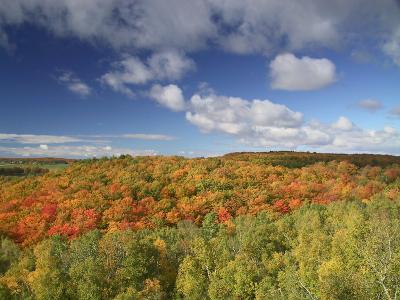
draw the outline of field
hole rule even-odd
[[[51,170],[61,170],[67,167],[69,165],[66,163],[53,163],[55,164],[43,163],[26,162],[19,164],[17,164],[5,162],[0,162],[0,168],[10,168],[18,166],[19,167],[39,167]]]
[[[44,174],[48,171],[58,171],[62,170],[68,166],[68,164],[73,162],[73,160],[69,160],[53,158],[45,158],[47,159],[39,158],[22,159],[20,158],[0,158],[0,176],[27,176]]]
[[[35,176],[10,178],[0,176],[0,295],[2,299],[373,299],[395,299],[399,288],[400,258],[400,157],[379,155],[346,155],[290,152],[269,152],[265,153],[233,153],[221,157],[188,159],[181,157],[133,157],[126,155],[120,157],[74,161],[58,171]]]

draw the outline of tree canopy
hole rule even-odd
[[[344,156],[330,161],[326,155],[285,153],[236,154],[215,158],[186,159],[181,157],[137,157],[123,156],[118,158],[75,161],[68,168],[33,177],[15,178],[0,177],[0,277],[0,298],[9,299],[396,299],[400,285],[400,168],[396,157],[366,156],[362,161],[356,156]],[[292,157],[281,164],[285,156]]]

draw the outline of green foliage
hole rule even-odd
[[[343,201],[324,206],[312,204],[280,217],[274,214],[262,212],[254,216],[243,216],[232,219],[223,224],[217,224],[215,214],[208,214],[201,229],[190,221],[180,222],[177,227],[105,232],[93,230],[71,241],[58,236],[47,239],[31,248],[20,249],[9,240],[4,239],[1,247],[4,273],[0,278],[0,295],[7,299],[215,299],[319,299],[323,300],[356,299],[395,299],[400,287],[398,280],[400,273],[400,201],[377,199],[364,205],[356,201]]]
[[[198,300],[205,299],[207,294],[207,278],[202,269],[200,262],[191,256],[186,256],[180,265],[176,284],[179,294],[181,294],[184,299],[189,299]]]
[[[12,263],[16,262],[19,258],[20,254],[20,250],[18,246],[11,240],[7,238],[1,238],[0,243],[0,274],[2,274],[6,271],[8,270]]]
[[[75,162],[62,172],[27,178],[0,179],[0,232],[6,237],[0,240],[0,299],[158,299],[315,299],[325,300],[354,299],[397,299],[400,287],[400,167],[394,163],[398,158],[388,157],[318,155],[281,152],[266,154],[234,154],[219,158],[190,160],[179,157],[125,157]]]
[[[66,299],[66,287],[67,277],[64,258],[66,247],[65,242],[59,237],[54,237],[54,238],[44,241],[34,248],[35,264],[35,270],[28,275],[28,281],[32,291],[36,299],[40,300],[55,299]]]
[[[216,213],[212,212],[210,213],[209,213],[205,216],[202,224],[202,228],[204,235],[207,239],[210,239],[214,237],[218,231],[218,218]]]

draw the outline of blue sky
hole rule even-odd
[[[165,154],[192,156],[209,156],[238,151],[300,150],[349,153],[362,152],[400,154],[400,7],[396,1],[351,0],[345,3],[338,0],[323,4],[315,0],[287,1],[229,0],[167,1],[94,0],[85,2],[73,0],[39,1],[5,0],[0,6],[0,156],[31,156],[86,157],[123,154],[142,155]]]

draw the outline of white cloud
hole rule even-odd
[[[366,110],[371,112],[375,112],[383,107],[381,101],[374,99],[363,99],[365,100],[361,100],[357,103],[358,107],[359,107]]]
[[[137,58],[133,57],[125,57],[121,62],[114,63],[113,70],[105,74],[101,77],[101,81],[111,87],[114,91],[122,93],[128,96],[133,96],[134,94],[132,90],[126,84],[141,84],[145,83],[150,80],[152,76],[150,72],[146,66]]]
[[[217,131],[234,135],[239,135],[251,133],[262,127],[270,127],[277,128],[281,127],[294,128],[299,126],[303,121],[303,116],[301,113],[292,111],[283,105],[273,103],[268,100],[253,100],[251,101],[235,97],[218,96],[213,94],[206,96],[196,94],[191,97],[190,103],[190,107],[186,114],[187,120],[198,127],[204,132]]]
[[[79,82],[69,83],[68,87],[71,91],[81,96],[88,96],[91,92],[91,90],[88,85],[85,84],[81,82]]]
[[[135,134],[124,134],[119,136],[119,137],[129,139],[137,139],[155,141],[168,141],[175,140],[176,138],[172,136],[159,134],[143,134],[137,133]]]
[[[176,139],[174,136],[159,134],[132,133],[112,135],[109,134],[91,135],[63,136],[51,135],[18,134],[0,133],[0,142],[6,143],[29,144],[39,144],[41,149],[46,150],[45,147],[48,147],[48,144],[61,144],[82,142],[89,143],[105,143],[109,141],[106,139],[135,139],[159,141],[168,141]]]
[[[68,72],[63,72],[58,78],[59,82],[64,85],[72,92],[77,94],[82,97],[85,97],[91,94],[91,88],[74,74],[74,73],[67,71]]]
[[[175,137],[170,135],[160,134],[156,134],[134,133],[128,133],[126,134],[116,134],[112,135],[112,134],[90,135],[82,135],[79,137],[85,138],[85,142],[89,142],[90,140],[91,139],[96,142],[98,141],[105,142],[104,139],[137,139],[141,140],[162,141],[169,141],[174,140],[177,138]]]
[[[150,81],[159,80],[178,80],[187,72],[193,69],[195,66],[194,62],[179,52],[173,51],[161,51],[150,56],[144,64],[138,57],[127,56],[122,60],[113,64],[112,70],[102,76],[101,81],[108,85],[116,91],[123,93],[129,96],[133,96],[133,92],[129,86],[132,85],[144,84]]]
[[[253,100],[250,113],[253,121],[255,125],[262,126],[290,127],[296,127],[300,125],[303,121],[303,114],[299,112],[294,112],[285,106],[280,104],[276,104],[268,100]]]
[[[118,49],[122,48],[131,47],[142,49],[163,49],[167,48],[188,49],[196,49],[204,46],[207,39],[216,34],[216,25],[211,21],[212,15],[211,8],[208,1],[198,0],[193,1],[177,0],[162,1],[158,0],[141,0],[132,2],[131,0],[93,0],[89,1],[61,0],[54,1],[44,0],[2,0],[0,4],[0,21],[6,25],[13,24],[32,23],[48,30],[58,36],[74,36],[92,42],[102,42]]]
[[[138,0],[133,4],[131,0],[94,0],[88,1],[66,0],[53,1],[47,0],[2,0],[0,4],[0,45],[8,48],[12,42],[7,34],[8,29],[24,24],[32,24],[45,29],[57,36],[72,36],[91,43],[104,43],[113,47],[119,52],[138,53],[151,53],[145,62],[134,56],[124,56],[101,80],[115,90],[133,96],[132,85],[164,80],[178,80],[195,65],[184,53],[212,47],[219,47],[234,53],[260,53],[273,56],[284,51],[296,52],[307,49],[335,49],[339,46],[354,48],[352,42],[360,49],[379,47],[399,65],[400,21],[397,1],[389,0],[336,0],[328,1],[306,0],[192,0]],[[382,147],[387,147],[390,136],[396,146],[398,133],[386,129],[374,131],[359,128],[354,124],[347,131],[336,127],[346,127],[345,121],[338,120],[337,125],[311,124],[303,122],[301,113],[292,111],[284,106],[278,109],[276,104],[266,100],[248,100],[237,98],[211,95],[207,96],[198,95],[198,104],[194,95],[186,114],[188,120],[206,132],[218,131],[237,137],[240,141],[256,145],[333,145],[333,141],[342,147],[366,147],[380,140]],[[293,54],[278,55],[271,64],[272,87],[291,90],[307,90],[320,88],[333,82],[335,78],[335,66],[328,59],[296,58]],[[0,140],[48,145],[55,140],[52,135],[50,140],[45,136],[17,135],[4,138],[4,133]],[[67,75],[65,83],[71,91],[83,95],[90,95],[90,88],[80,80],[70,80]],[[282,116],[277,120],[267,114],[278,110]],[[399,115],[398,110],[393,108],[392,114]],[[72,137],[63,137],[75,141],[80,139]]]
[[[224,155],[226,153],[220,152],[214,152],[203,150],[182,150],[178,152],[178,155],[190,158],[209,157],[216,157]]]
[[[58,157],[71,157],[82,158],[87,157],[118,156],[122,154],[139,155],[156,155],[158,151],[152,150],[138,150],[127,148],[115,147],[106,144],[115,140],[128,139],[135,139],[151,141],[169,141],[177,139],[172,136],[160,134],[129,133],[125,134],[111,135],[106,134],[98,135],[61,136],[49,135],[17,134],[0,133],[0,156],[7,156]],[[70,143],[76,143],[71,146]],[[30,144],[35,146],[26,146]],[[13,146],[8,146],[9,143]]]
[[[385,54],[389,56],[393,61],[396,65],[400,66],[400,25],[397,31],[396,29],[390,39],[383,44],[382,48]]]
[[[42,145],[38,147],[6,147],[0,146],[0,156],[13,156],[36,157],[53,157],[76,158],[88,158],[95,157],[114,156],[118,156],[124,154],[128,154],[133,156],[144,155],[157,155],[157,151],[153,150],[137,150],[126,148],[114,148],[110,146],[94,146],[90,145],[70,146],[62,145],[58,146],[54,146],[42,147]]]
[[[0,5],[0,28],[30,23],[46,29],[57,36],[72,36],[93,43],[103,43],[118,49],[135,49],[157,51],[164,49],[179,49],[185,51],[192,51],[216,45],[228,51],[239,53],[255,53],[272,54],[283,50],[291,51],[309,48],[333,48],[355,44],[371,45],[371,39],[378,44],[386,42],[389,56],[397,46],[386,40],[388,32],[400,25],[398,5],[395,0],[335,0],[329,1],[307,0],[229,0],[171,0],[167,1],[159,0],[108,0],[93,0],[89,1],[63,0],[54,1],[46,0],[1,0]],[[3,44],[9,43],[5,37]]]
[[[226,49],[237,53],[274,52],[281,48],[288,49],[299,49],[317,43],[325,46],[334,44],[338,39],[335,17],[324,11],[324,8],[319,5],[315,5],[314,1],[291,1],[273,0],[269,1],[245,0],[241,0],[225,1],[217,0],[212,2],[215,9],[221,17],[221,26],[225,26],[232,29],[228,35],[220,37],[220,44]]]
[[[325,146],[320,149],[330,150],[338,152],[372,152],[396,154],[400,154],[400,134],[394,127],[386,127],[381,130],[369,130],[356,127],[351,130],[345,131],[334,131],[331,133],[334,137],[333,143]]]
[[[347,118],[343,116],[341,116],[336,122],[332,124],[332,127],[336,129],[344,131],[348,131],[353,129],[353,123]]]
[[[186,115],[186,119],[205,133],[219,132],[234,137],[238,142],[252,147],[283,148],[295,149],[299,147],[311,148],[322,151],[349,152],[364,152],[373,151],[383,153],[400,153],[400,134],[395,128],[387,127],[381,130],[373,130],[363,129],[357,126],[350,120],[343,116],[331,124],[325,124],[318,121],[304,122],[302,113],[293,111],[283,105],[274,103],[268,100],[248,100],[240,98],[221,96],[212,93],[207,95],[192,95]]]
[[[261,128],[260,133],[256,135],[241,137],[239,141],[253,146],[274,147],[282,148],[286,147],[294,150],[299,147],[304,147],[318,151],[329,152],[329,151],[354,153],[355,152],[370,152],[396,154],[400,154],[400,134],[394,127],[386,127],[380,130],[371,130],[360,128],[346,118],[341,117],[331,125],[318,122],[307,123],[298,128],[293,129],[281,128],[267,129]]]
[[[150,71],[155,79],[165,79],[174,80],[179,79],[187,72],[194,69],[195,65],[194,61],[188,58],[181,53],[176,51],[164,51],[153,54],[148,60],[148,67]]]
[[[83,140],[75,137],[67,136],[44,135],[22,134],[12,134],[0,133],[0,142],[12,142],[24,144],[57,144],[66,143],[79,142]]]
[[[166,86],[162,86],[157,84],[151,88],[150,93],[150,97],[152,98],[160,104],[174,111],[181,111],[185,109],[185,103],[182,91],[178,86],[171,84]]]
[[[320,59],[312,58],[305,56],[301,58],[298,58],[292,54],[286,53],[277,56],[270,64],[271,87],[275,89],[290,90],[290,91],[299,90],[312,90],[319,89],[332,83],[336,80],[335,65],[329,60],[324,58]]]

